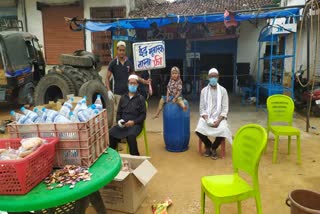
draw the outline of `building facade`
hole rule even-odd
[[[297,31],[297,48],[296,70],[297,72],[300,68],[304,71],[307,67],[307,42],[308,38],[307,27],[307,20],[300,17],[297,21],[298,26]],[[320,48],[316,49],[318,41],[317,38],[317,31],[319,27],[320,23],[318,22],[318,18],[319,10],[314,10],[310,13],[312,17],[310,20],[310,24],[310,34],[309,38],[310,44],[310,54],[311,64],[316,61],[319,62],[315,65],[316,71],[316,76],[320,77],[320,64],[319,60],[315,60],[316,54],[319,58]],[[282,6],[289,6],[304,5],[306,4],[306,0],[282,0],[281,3]],[[287,47],[289,51],[292,50],[292,42],[293,36],[287,42],[288,46]],[[285,66],[286,66],[286,70],[290,70],[292,65],[288,62]],[[299,14],[303,15],[303,9],[301,9]],[[313,71],[310,72],[313,74]],[[306,76],[306,71],[305,74]]]
[[[59,54],[64,53],[71,53],[76,50],[85,49],[99,55],[102,62],[106,65],[112,59],[113,36],[120,32],[109,32],[71,31],[64,17],[75,17],[89,19],[109,19],[114,22],[118,18],[168,16],[172,13],[184,15],[224,12],[225,7],[229,10],[247,10],[263,7],[272,3],[271,0],[228,1],[218,0],[197,1],[189,0],[170,3],[163,0],[89,0],[78,1],[72,0],[18,0],[12,5],[16,18],[23,21],[24,29],[37,36],[44,48],[47,64],[52,65],[59,63]],[[258,39],[261,28],[266,25],[267,20],[257,20],[252,22],[247,21],[241,22],[233,32],[227,32],[223,23],[205,23],[197,25],[188,25],[188,23],[177,23],[177,25],[164,27],[160,29],[151,27],[147,30],[137,30],[132,33],[136,35],[136,41],[148,41],[158,39],[165,40],[166,48],[167,68],[160,72],[153,72],[154,76],[159,78],[155,80],[154,84],[159,81],[166,82],[168,79],[170,67],[176,65],[181,68],[184,82],[189,83],[185,88],[198,94],[205,83],[205,74],[210,67],[217,67],[221,73],[221,83],[231,92],[239,92],[237,82],[237,63],[244,63],[249,64],[249,72],[254,76],[257,68],[258,46]],[[162,37],[156,38],[155,31],[159,30]],[[6,0],[8,4],[12,1]],[[128,31],[123,34],[128,35]]]

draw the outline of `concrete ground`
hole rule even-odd
[[[158,99],[153,97],[149,102],[149,108],[147,118],[147,126],[148,138],[152,164],[159,170],[148,185],[148,196],[136,213],[139,214],[146,214],[151,213],[151,205],[160,202],[168,197],[172,199],[173,203],[168,210],[170,214],[195,214],[200,212],[200,180],[202,176],[224,174],[232,174],[231,145],[226,146],[226,159],[213,160],[199,155],[198,150],[198,140],[194,133],[198,118],[198,102],[190,102],[191,115],[190,118],[191,136],[188,150],[180,153],[175,153],[166,151],[162,133],[162,118],[154,120],[151,118],[155,111]],[[320,123],[319,118],[311,118],[311,126],[313,126],[309,133],[305,133],[305,119],[300,114],[295,114],[294,125],[300,129],[302,133],[302,165],[296,165],[296,145],[294,139],[292,145],[292,152],[289,157],[286,152],[287,144],[285,139],[281,138],[277,164],[272,164],[273,138],[274,137],[270,136],[267,153],[262,156],[259,169],[259,175],[263,212],[267,214],[282,213],[290,213],[290,208],[284,203],[289,193],[296,189],[307,189],[315,191],[319,191],[320,187],[320,165],[319,145]],[[240,126],[250,123],[256,123],[265,127],[267,115],[265,111],[261,110],[256,111],[255,106],[247,105],[241,107],[239,98],[231,96],[230,101],[230,111],[228,121],[234,134]],[[255,213],[255,203],[253,198],[243,202],[243,213],[248,214]],[[221,213],[237,213],[237,204],[222,205]],[[1,107],[0,119],[4,119],[9,118],[9,110],[16,107]],[[206,213],[213,213],[213,203],[207,199]],[[145,154],[143,141],[139,138],[139,148],[141,155]],[[94,208],[89,207],[86,214],[95,214]],[[119,212],[112,211],[108,211],[108,214],[119,214]],[[0,138],[9,136],[0,134]]]

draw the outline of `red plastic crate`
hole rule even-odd
[[[55,154],[55,146],[59,139],[57,138],[44,138],[48,143],[42,145],[33,152],[33,153],[22,159],[16,160],[0,160],[0,195],[20,195],[28,193],[30,190],[38,184],[47,176],[51,173],[53,166]],[[0,139],[0,148],[5,148],[9,146],[12,148],[17,149],[20,147],[20,143],[21,139]]]
[[[56,156],[54,164],[55,167],[63,167],[70,164],[90,167],[106,149],[109,143],[107,111],[103,110],[97,115],[86,122],[59,124],[51,123],[53,124],[27,124],[29,125],[18,124],[14,122],[7,126],[9,134],[13,138],[40,137],[59,137],[59,142],[56,147]]]

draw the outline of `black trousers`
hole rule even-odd
[[[214,143],[212,143],[208,137],[209,136],[206,136],[198,132],[195,132],[201,140],[205,145],[205,146],[208,150],[208,148],[213,148],[211,149],[215,150],[219,147],[222,142],[224,138],[225,137],[216,137]]]
[[[133,155],[139,156],[140,155],[138,149],[136,137],[138,136],[132,135],[128,135],[130,136],[126,137],[129,148],[130,154]],[[118,139],[110,135],[109,136],[109,146],[113,149],[117,150],[118,144],[121,140],[122,139]]]

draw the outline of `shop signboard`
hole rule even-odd
[[[287,19],[285,18],[278,18],[274,20],[274,23],[272,23],[272,34],[287,34],[298,31],[297,30],[297,24],[295,20],[296,19],[292,19],[292,23],[288,23]]]
[[[272,34],[288,34],[294,32],[298,31],[297,30],[297,24],[295,23],[291,23],[289,24],[281,24],[273,25],[272,32]]]

